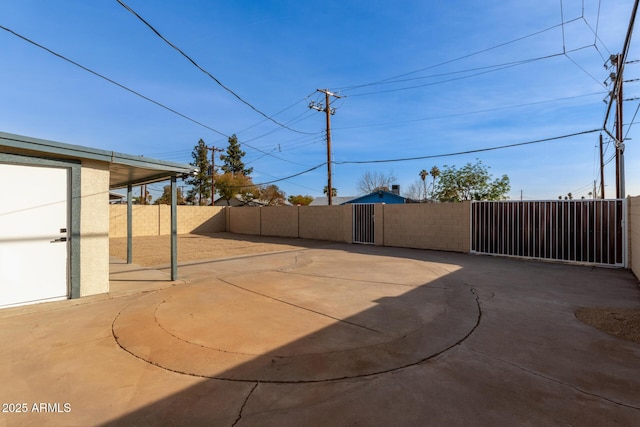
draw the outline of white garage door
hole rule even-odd
[[[68,197],[68,169],[58,168],[0,164],[0,194],[2,198],[0,202],[0,307],[25,304],[68,297],[68,252],[67,231],[69,227],[68,214],[69,210]]]

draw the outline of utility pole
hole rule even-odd
[[[615,157],[616,173],[616,198],[624,197],[624,181],[623,177],[624,163],[624,159],[623,155],[624,151],[623,114],[623,69],[622,54],[610,56],[612,64],[615,68],[615,81],[617,84],[614,88],[614,94],[616,101],[615,126],[616,145],[615,143],[616,151]]]
[[[614,140],[616,149],[616,198],[626,197],[625,184],[624,159],[624,141],[622,108],[623,100],[622,93],[623,73],[624,65],[627,59],[629,49],[637,12],[640,4],[640,0],[635,0],[632,10],[628,28],[623,47],[621,53],[617,55],[611,55],[610,60],[616,69],[610,76],[613,82],[613,89],[610,94],[604,121],[603,128]],[[610,133],[607,129],[607,123],[614,100],[616,103],[616,113],[615,136]]]
[[[604,173],[604,168],[603,147],[603,137],[601,133],[599,137],[600,147],[600,191],[601,199],[605,199],[605,194]],[[594,193],[595,195],[595,190]]]
[[[328,205],[332,205],[332,189],[333,191],[332,182],[331,159],[331,139],[330,116],[335,114],[335,109],[330,108],[330,97],[341,98],[341,97],[331,92],[327,89],[317,89],[317,92],[325,93],[325,103],[316,104],[312,101],[309,105],[309,107],[318,111],[324,111],[326,115],[327,161],[328,175],[328,183],[327,187]]]
[[[142,184],[140,190],[141,190],[140,197],[140,204],[142,205],[146,205],[148,204],[147,195],[147,186],[146,184]]]
[[[215,205],[214,204],[215,184],[215,153],[224,151],[223,149],[217,148],[212,145],[211,148],[207,147],[207,149],[211,150],[211,206]]]

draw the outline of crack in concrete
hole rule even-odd
[[[312,277],[316,278],[338,280],[352,282],[359,282],[377,284],[406,287],[411,289],[424,287],[429,285],[430,282],[427,282],[419,284],[412,284],[392,282],[367,280],[344,277],[340,277],[305,273],[301,273],[292,271],[282,270],[277,271],[283,274],[296,275],[307,277]],[[429,286],[429,288],[434,289],[445,289],[447,288],[435,286]]]
[[[115,324],[118,318],[129,305],[122,308],[115,317],[112,323],[112,335],[117,344],[122,350],[140,360],[161,369],[183,375],[187,375],[195,377],[224,381],[250,383],[257,382],[252,391],[252,393],[260,382],[272,384],[295,384],[326,383],[365,378],[368,378],[389,373],[396,372],[431,361],[466,341],[476,330],[480,324],[482,312],[479,294],[475,288],[466,283],[462,283],[470,288],[470,292],[474,295],[478,311],[478,315],[475,324],[467,334],[451,345],[420,360],[403,365],[384,370],[357,375],[315,380],[267,380],[257,381],[254,379],[249,380],[206,375],[182,371],[164,366],[140,356],[121,345],[115,332]],[[251,392],[245,401],[250,397]]]
[[[249,399],[260,383],[261,382],[256,382],[256,383],[253,387],[249,392],[244,401],[240,409],[237,417],[235,421],[233,422],[232,427],[236,426],[236,424],[240,421],[242,417],[242,413]]]
[[[593,397],[624,407],[636,410],[640,410],[640,407],[620,402],[604,396],[594,393],[588,391],[558,379],[550,377],[532,370],[513,362],[498,357],[492,356],[486,353],[471,347],[466,347],[471,351],[492,359],[497,360],[503,363],[516,368],[531,375],[568,387],[580,393]]]
[[[317,314],[321,316],[329,318],[336,321],[373,332],[377,334],[382,334],[382,332],[372,328],[342,319],[308,308],[283,300],[249,289],[233,283],[227,280],[220,278],[217,279],[229,285],[260,296],[285,304],[307,311]]]

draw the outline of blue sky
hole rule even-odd
[[[495,177],[506,174],[511,178],[511,199],[555,199],[560,195],[586,196],[599,176],[598,132],[529,145],[471,154],[387,163],[355,164],[348,162],[433,156],[552,138],[602,128],[608,88],[602,84],[611,71],[602,66],[609,55],[622,50],[633,0],[503,0],[431,2],[421,1],[201,1],[123,0],[158,31],[244,100],[290,129],[275,124],[248,107],[181,56],[115,0],[91,1],[23,0],[19,2],[0,2],[0,25],[34,41],[206,126],[202,126],[99,78],[0,29],[0,51],[3,57],[0,69],[0,131],[186,163],[198,139],[225,149],[228,135],[237,134],[256,183],[279,180],[326,162],[325,114],[308,108],[308,103],[325,100],[315,89],[329,89],[343,97],[333,101],[332,134],[333,182],[340,196],[357,195],[357,182],[365,171],[395,174],[403,190],[417,181],[419,170],[482,161]],[[640,100],[625,101],[627,195],[640,195],[640,151],[635,145],[640,124],[630,126]],[[304,194],[320,197],[327,180],[326,165],[276,184],[289,195]],[[606,197],[615,196],[613,161],[606,166]],[[626,65],[625,79],[640,79],[640,63]],[[640,96],[639,83],[625,84],[625,99]],[[634,36],[628,60],[640,59]],[[605,161],[613,154],[613,143],[607,143]],[[162,184],[152,186],[156,197]]]

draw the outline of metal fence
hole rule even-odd
[[[473,202],[471,206],[471,252],[480,253],[614,266],[627,266],[626,243],[626,201],[622,199],[609,200],[527,201],[485,202]]]
[[[353,208],[353,242],[363,244],[375,244],[374,225],[374,220],[375,204],[352,204]]]

